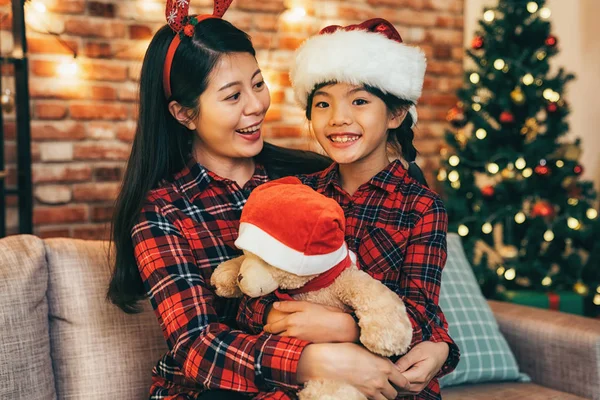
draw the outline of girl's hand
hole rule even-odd
[[[292,336],[302,340],[318,343],[355,342],[359,339],[359,329],[353,318],[348,314],[337,308],[325,306],[303,301],[285,301],[274,303],[267,316],[267,323],[263,328],[265,332],[285,336]]]
[[[446,361],[449,353],[449,347],[447,343],[443,342],[434,343],[436,342],[425,341],[417,344],[405,355],[395,363],[396,365],[410,383],[410,385],[407,391],[400,391],[399,394],[417,394],[421,392],[438,373]]]
[[[410,383],[393,363],[387,359],[373,354],[361,346],[350,343],[309,344],[304,350],[298,363],[297,374],[298,383],[302,384],[309,380],[320,379],[343,381],[355,387],[369,399],[381,400],[388,399],[395,399],[399,391],[408,391]]]

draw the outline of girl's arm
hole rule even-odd
[[[447,322],[439,305],[439,295],[442,273],[446,260],[447,254],[446,250],[447,214],[442,202],[437,196],[432,199],[431,203],[422,213],[420,218],[411,230],[407,243],[393,243],[382,240],[378,245],[377,253],[384,255],[393,253],[393,247],[406,245],[405,256],[400,268],[390,268],[378,278],[404,299],[413,327],[413,340],[411,348],[417,344],[426,341],[447,343],[449,347],[449,355],[440,372],[439,376],[449,373],[456,367],[459,359],[459,352],[458,348],[447,332]]]
[[[211,268],[213,251],[211,233],[200,233],[192,239],[200,242],[195,248],[201,248],[202,254],[193,254],[188,241],[163,209],[155,204],[147,204],[142,211],[139,222],[132,230],[134,251],[140,273],[170,350],[170,354],[180,366],[185,377],[211,390],[220,389],[254,393],[271,390],[275,386],[297,388],[296,372],[301,354],[308,342],[289,337],[274,336],[269,334],[251,335],[223,324],[214,307],[213,301],[215,296],[205,280],[202,269]]]

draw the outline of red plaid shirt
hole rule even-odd
[[[217,298],[209,286],[212,270],[221,263],[242,253],[233,245],[237,236],[241,211],[251,190],[268,179],[264,169],[258,165],[252,179],[242,188],[232,181],[221,178],[206,170],[192,159],[185,168],[170,181],[165,181],[149,193],[137,223],[131,231],[135,255],[142,279],[168,345],[169,350],[153,369],[153,382],[150,399],[197,399],[202,391],[221,389],[252,393],[257,399],[290,399],[295,397],[297,364],[302,351],[308,342],[264,333],[253,335],[237,329],[235,319],[240,301]]]
[[[323,194],[336,200],[344,210],[346,218],[346,240],[350,249],[357,254],[359,266],[403,298],[413,326],[413,338],[411,346],[424,341],[447,342],[450,348],[449,357],[439,373],[419,395],[406,398],[421,399],[441,399],[438,378],[454,370],[459,360],[459,349],[449,335],[446,320],[438,304],[442,272],[446,259],[447,212],[439,196],[410,177],[400,161],[396,160],[366,183],[350,196],[340,187],[337,164],[317,174],[300,177],[303,182]],[[258,300],[243,299],[237,322],[251,331],[261,331],[263,326],[264,310],[274,299],[271,295]]]

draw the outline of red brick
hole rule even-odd
[[[343,4],[346,2],[339,2],[338,13],[338,17],[344,19],[355,21],[362,21],[376,17],[376,12],[371,8],[366,6],[362,6],[351,4]]]
[[[244,31],[249,30],[252,24],[252,20],[254,17],[254,13],[250,14],[251,13],[240,12],[234,11],[236,10],[232,10],[227,13],[227,20],[235,26],[240,29]]]
[[[4,121],[3,127],[4,139],[7,140],[14,140],[16,137],[16,123],[13,121]]]
[[[299,37],[288,36],[284,36],[279,39],[278,48],[283,49],[292,50],[296,50],[305,40],[305,38]]]
[[[119,87],[117,95],[118,99],[122,101],[133,102],[137,102],[138,100],[138,96],[139,88],[135,85],[127,85]]]
[[[117,100],[118,97],[116,88],[109,86],[92,86],[90,89],[90,94],[89,98],[93,100],[106,100],[108,101],[113,100]]]
[[[270,136],[276,138],[289,138],[291,137],[296,138],[304,136],[304,130],[300,127],[295,125],[293,126],[278,125],[270,127],[269,132]]]
[[[64,79],[52,79],[31,77],[30,90],[30,97],[33,99],[60,99],[64,100],[79,99],[83,99],[89,96],[89,90],[85,85],[75,84]],[[47,72],[52,72],[52,76],[56,75],[50,68]]]
[[[4,145],[4,163],[7,164],[12,164],[16,163],[17,159],[17,150],[16,143],[14,142],[5,142]]]
[[[282,90],[271,90],[270,92],[271,100],[272,104],[283,104],[285,101],[285,92]]]
[[[41,159],[40,143],[33,142],[31,145],[31,154],[32,162],[39,162]]]
[[[88,15],[109,18],[115,18],[115,4],[111,3],[106,3],[94,1],[90,1],[88,4]]]
[[[33,183],[56,183],[89,181],[92,176],[92,170],[90,166],[86,165],[63,164],[59,165],[55,164],[51,165],[45,164],[34,164],[32,170],[32,179]]]
[[[78,160],[118,160],[120,161],[129,159],[130,150],[130,146],[127,144],[115,142],[101,142],[97,143],[76,143],[74,146],[74,157]]]
[[[277,107],[271,106],[267,112],[266,116],[265,117],[265,121],[270,122],[274,121],[278,121],[282,120],[281,109]]]
[[[49,11],[57,13],[70,14],[82,14],[85,10],[85,6],[86,0],[55,0],[51,2],[45,2]]]
[[[84,55],[91,58],[108,58],[112,56],[112,49],[110,43],[102,42],[86,42],[84,48]]]
[[[436,44],[448,44],[459,47],[463,45],[463,34],[462,30],[452,30],[444,29],[430,28],[426,30],[425,37],[425,42],[430,42]]]
[[[36,225],[46,225],[53,224],[85,222],[87,219],[87,207],[83,205],[69,205],[67,206],[46,207],[46,206],[34,208],[33,217],[33,223]]]
[[[117,103],[74,103],[70,105],[71,118],[78,120],[91,120],[95,119],[104,120],[124,120],[128,118],[129,113],[129,109],[126,105]]]
[[[44,60],[33,60],[30,64],[30,68],[33,74],[34,75],[46,77],[53,77],[58,75],[58,68],[60,64],[59,62],[50,61]]]
[[[57,120],[64,119],[67,114],[67,109],[64,104],[50,103],[35,102],[33,109],[33,113],[36,118],[40,119]]]
[[[125,24],[118,22],[97,21],[93,21],[88,18],[84,19],[69,19],[65,21],[65,33],[67,34],[84,37],[115,38],[123,38],[126,32],[126,28]]]
[[[115,81],[126,81],[128,74],[126,65],[97,61],[81,62],[80,65],[81,74],[83,78],[92,80]]]
[[[97,182],[106,182],[115,181],[120,182],[123,176],[123,169],[120,167],[97,167],[94,171],[94,176]]]
[[[117,138],[122,141],[127,142],[129,143],[134,141],[133,140],[135,135],[136,127],[134,124],[130,124],[127,123],[120,125],[117,132]]]
[[[153,30],[149,26],[145,25],[134,24],[129,26],[129,35],[130,39],[137,40],[144,40],[151,39],[153,35]]]
[[[439,60],[447,60],[452,58],[452,46],[439,45],[434,47],[433,52],[433,57]]]
[[[57,140],[80,140],[85,137],[84,124],[72,122],[62,122],[58,123],[52,122],[31,121],[31,133],[32,139],[37,141],[50,140],[54,141]]]
[[[116,136],[117,125],[111,122],[95,121],[90,121],[87,125],[87,137],[91,139],[98,140],[113,140]]]
[[[279,26],[279,19],[277,15],[271,14],[254,14],[253,17],[254,27],[262,31],[271,31],[273,32],[278,30]]]
[[[419,101],[419,104],[424,105],[440,106],[444,106],[449,108],[455,105],[457,101],[457,98],[455,94],[425,93]]]
[[[464,69],[462,63],[454,61],[429,61],[427,69],[428,73],[433,74],[449,76],[462,76]]]
[[[256,11],[271,12],[283,12],[285,9],[283,1],[279,0],[237,0],[237,7],[242,10]]]
[[[27,40],[28,50],[31,55],[36,53],[43,54],[63,54],[72,55],[73,53],[78,51],[78,45],[75,41],[67,39],[62,39],[67,46],[64,45],[54,37],[28,37]]]
[[[93,183],[89,183],[75,184],[73,187],[73,197],[74,201],[79,202],[114,201],[119,193],[120,187],[120,183],[116,182],[106,182],[100,183],[97,182]]]
[[[92,221],[95,222],[102,222],[111,221],[113,216],[114,208],[113,206],[93,206],[92,209]]]
[[[250,34],[252,43],[255,49],[268,49],[272,47],[274,39],[274,35],[270,33],[256,32]]]
[[[78,226],[73,229],[73,237],[76,238],[86,240],[108,240],[110,237],[110,224],[104,224],[102,225],[92,225]]]
[[[36,226],[35,231],[36,235],[43,239],[54,238],[66,238],[71,236],[69,228],[39,227],[38,229]]]
[[[2,22],[0,25],[1,30],[4,31],[12,31],[12,14],[10,13],[8,14],[4,12],[0,12],[0,18]],[[4,1],[8,1],[6,0],[1,0]]]

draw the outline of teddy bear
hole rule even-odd
[[[382,356],[402,355],[407,351],[412,339],[412,326],[401,298],[379,281],[373,278],[357,266],[356,257],[348,248],[345,239],[345,220],[343,211],[337,202],[302,184],[299,179],[290,177],[275,180],[260,186],[251,193],[242,211],[238,237],[234,245],[243,251],[243,255],[220,264],[211,275],[211,282],[218,296],[230,298],[243,296],[260,297],[274,292],[280,300],[304,300],[353,312],[357,318],[360,329],[360,341],[369,351]],[[351,385],[335,381],[308,381],[298,395],[301,400],[329,399],[334,400],[363,400],[367,398]]]

